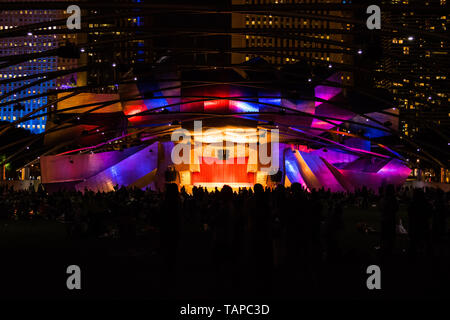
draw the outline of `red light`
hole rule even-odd
[[[140,113],[147,110],[146,106],[144,105],[134,105],[130,106],[127,106],[124,114],[128,116]],[[137,116],[133,117],[128,117],[129,121],[134,122],[138,122],[142,120],[143,118],[143,116]]]

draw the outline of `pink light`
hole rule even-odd
[[[336,126],[332,125],[334,124],[338,125],[342,123],[342,121],[337,121],[331,120],[328,122],[318,119],[313,119],[311,126],[313,128],[321,129],[325,129],[327,130],[332,128]]]
[[[314,88],[315,92],[315,97],[320,98],[326,100],[330,100],[341,92],[341,88],[337,87],[325,86],[319,85]],[[326,79],[329,81],[336,82],[340,83],[341,82],[340,75],[341,74],[337,73]],[[316,107],[324,102],[316,101],[315,101],[315,105]]]

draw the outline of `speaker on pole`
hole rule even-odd
[[[172,167],[168,167],[166,171],[165,172],[165,178],[166,182],[171,183],[171,182],[175,182],[177,177],[177,171]]]
[[[270,175],[270,178],[271,182],[278,183],[280,183],[282,179],[282,171],[280,170],[278,170],[278,172],[272,175]]]

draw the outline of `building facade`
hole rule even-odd
[[[23,90],[1,100],[0,116],[2,121],[14,122],[29,113],[47,104],[47,96],[33,98],[19,103],[12,103],[13,100],[40,95],[50,90],[66,86],[72,86],[76,84],[76,74],[62,77],[44,82]],[[76,67],[78,62],[76,59],[67,59],[54,56],[33,59],[25,62],[0,69],[0,80],[18,80],[13,82],[4,81],[0,85],[0,97],[11,91],[41,79],[41,77],[33,79],[21,81],[22,77],[54,71],[66,70]],[[6,38],[0,38],[0,57],[28,54],[51,50],[68,41],[74,42],[76,35],[53,34],[44,32],[46,34],[34,34],[30,32],[25,36]],[[28,25],[60,19],[68,15],[62,10],[30,10],[24,9],[3,11],[0,17],[0,30],[8,30],[19,26]],[[29,130],[34,133],[40,133],[45,131],[46,121],[46,110],[38,111],[42,116],[19,124],[16,126]],[[40,30],[58,29],[62,26],[51,26]]]
[[[446,0],[431,0],[425,1],[403,0],[384,1],[385,5],[395,6],[396,10],[390,10],[382,14],[382,23],[393,27],[392,32],[382,36],[383,57],[378,67],[379,71],[385,72],[390,75],[377,82],[377,86],[387,88],[391,92],[395,103],[400,110],[400,131],[407,137],[427,145],[428,151],[444,161],[446,156],[440,152],[448,147],[448,130],[450,123],[448,108],[450,97],[448,72],[450,67],[448,56],[449,49],[448,34],[449,23],[448,16],[448,5]],[[449,173],[443,166],[433,168],[427,164],[428,169],[423,170],[422,161],[418,158],[413,161],[416,167],[412,173],[420,180],[432,179],[439,182],[449,182]],[[448,166],[448,160],[443,164]],[[419,155],[421,150],[417,149]]]
[[[233,5],[245,5],[255,9],[271,6],[275,12],[273,15],[256,13],[252,14],[232,13],[232,24],[234,29],[246,29],[249,33],[233,34],[232,39],[233,48],[249,49],[254,48],[270,48],[276,55],[265,56],[264,59],[277,64],[295,63],[300,57],[308,59],[316,59],[324,61],[343,63],[349,58],[341,53],[333,52],[333,49],[342,49],[339,44],[347,40],[345,35],[341,33],[336,33],[336,30],[350,29],[350,24],[327,20],[315,19],[310,15],[327,15],[341,17],[348,15],[342,11],[333,11],[327,10],[327,3],[340,4],[340,0],[327,1],[323,0],[313,0],[309,1],[301,0],[232,0]],[[283,16],[275,14],[278,7],[285,10],[291,7],[295,9],[295,5],[317,5],[314,10],[303,11],[304,16]],[[239,63],[252,58],[252,52],[235,52],[232,59],[233,63]],[[263,33],[267,30],[267,36]],[[299,6],[297,10],[303,8]]]

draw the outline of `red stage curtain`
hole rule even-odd
[[[255,173],[251,172],[247,172],[247,167],[248,157],[240,158],[240,162],[246,162],[244,163],[239,163],[237,158],[234,159],[233,163],[229,164],[224,161],[216,160],[216,162],[209,164],[205,163],[205,159],[209,162],[213,162],[211,158],[202,158],[202,162],[200,165],[200,172],[192,172],[192,184],[201,183],[246,183],[253,184],[255,180]]]

